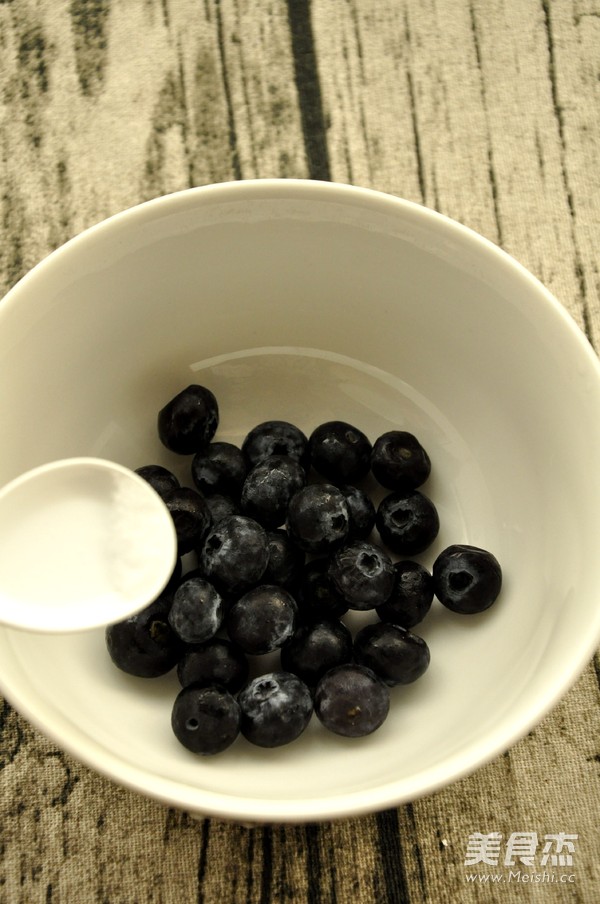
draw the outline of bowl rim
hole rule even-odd
[[[464,778],[493,760],[521,739],[548,714],[580,677],[592,658],[600,642],[600,612],[595,630],[589,630],[579,649],[586,655],[570,660],[555,676],[553,681],[519,715],[508,733],[504,721],[468,748],[408,779],[396,780],[373,788],[316,798],[274,799],[230,796],[184,785],[132,765],[86,736],[66,733],[47,724],[40,707],[32,706],[25,695],[5,684],[4,676],[0,676],[0,688],[23,716],[46,736],[90,768],[114,782],[169,805],[201,815],[251,823],[322,821],[361,815],[404,804],[437,791]],[[591,343],[567,310],[539,279],[499,246],[467,226],[425,205],[378,190],[340,183],[314,180],[274,178],[224,182],[187,188],[141,202],[116,213],[88,227],[43,258],[11,288],[0,303],[0,329],[5,312],[21,301],[21,295],[36,281],[45,277],[47,269],[61,264],[62,259],[107,232],[135,225],[136,220],[166,216],[198,203],[283,199],[340,201],[353,206],[356,202],[393,214],[411,218],[413,222],[433,227],[448,235],[458,237],[523,280],[569,334],[586,374],[596,381],[595,390],[600,400],[600,361]],[[10,637],[11,630],[1,628],[0,643]]]
[[[470,227],[422,203],[406,199],[381,190],[339,182],[294,178],[255,178],[206,184],[178,190],[142,201],[114,213],[90,225],[48,253],[15,282],[0,300],[0,320],[5,309],[15,303],[15,297],[47,267],[60,264],[62,257],[106,232],[124,226],[138,218],[145,219],[149,216],[166,216],[182,207],[195,204],[203,199],[225,201],[230,194],[233,200],[241,193],[248,195],[247,200],[257,199],[266,200],[281,198],[287,191],[299,197],[305,192],[306,200],[320,200],[324,194],[337,196],[336,200],[352,203],[357,200],[373,207],[386,207],[390,213],[402,210],[417,222],[430,224],[434,223],[448,234],[460,236],[522,277],[545,301],[554,311],[581,347],[581,351],[600,377],[600,359],[588,338],[565,307],[549,289],[528,269],[499,245]]]
[[[339,182],[294,178],[257,178],[205,184],[178,190],[151,198],[118,211],[88,226],[48,253],[19,278],[0,300],[0,318],[7,302],[13,303],[13,295],[38,275],[40,270],[54,265],[80,245],[92,241],[103,233],[128,224],[138,218],[146,219],[150,215],[167,216],[181,207],[192,206],[203,199],[225,201],[230,194],[233,200],[241,193],[247,194],[249,200],[254,198],[266,200],[282,197],[287,191],[298,196],[306,193],[306,200],[319,200],[325,194],[337,196],[336,200],[352,203],[357,200],[373,207],[386,207],[389,212],[402,211],[422,223],[435,223],[449,234],[460,235],[519,274],[542,296],[582,345],[582,349],[600,375],[600,360],[589,340],[567,309],[545,285],[521,263],[499,245],[461,222],[422,203],[404,198],[385,191]]]

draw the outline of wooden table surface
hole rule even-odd
[[[180,0],[0,0],[0,287],[3,293],[51,250],[93,223],[143,200],[194,185],[259,177],[299,177],[347,182],[386,191],[432,207],[477,230],[516,257],[556,295],[598,351],[600,347],[600,0]],[[440,792],[397,809],[332,824],[251,828],[197,820],[113,785],[56,748],[4,703],[0,723],[2,842],[0,901],[10,904],[144,904],[288,902],[378,904],[397,902],[597,902],[600,898],[600,660],[596,659],[553,712],[524,740],[473,775]],[[508,881],[507,870],[476,864],[472,883],[465,862],[468,839],[476,832],[527,835],[574,835],[571,866],[564,871],[573,881]],[[481,876],[501,871],[503,885]]]

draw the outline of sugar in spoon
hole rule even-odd
[[[176,563],[177,545],[173,519],[161,498],[145,480],[124,466],[100,458],[80,457],[51,462],[24,473],[0,489],[0,624],[33,631],[58,633],[91,629],[127,618],[156,598],[167,583]]]

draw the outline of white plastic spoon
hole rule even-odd
[[[133,471],[107,460],[83,457],[56,461],[26,472],[0,489],[0,623],[39,632],[71,632],[102,626],[128,617],[152,601],[164,588],[175,566],[177,545],[173,519],[161,498],[149,484]]]

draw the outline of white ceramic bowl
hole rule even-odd
[[[142,204],[86,231],[43,261],[11,291],[0,306],[0,484],[45,461],[84,454],[109,458],[133,468],[155,461],[187,477],[188,462],[168,454],[156,439],[156,411],[189,382],[206,383],[218,397],[222,414],[218,437],[238,442],[259,420],[288,419],[309,432],[321,421],[336,418],[352,421],[372,438],[397,426],[417,434],[432,456],[433,473],[425,488],[437,504],[442,526],[437,542],[421,559],[427,566],[445,545],[467,542],[488,548],[500,559],[506,577],[502,596],[491,609],[477,617],[454,616],[437,603],[418,630],[431,646],[431,669],[411,687],[394,690],[390,717],[375,734],[355,742],[330,735],[314,720],[299,741],[274,751],[254,748],[241,739],[221,756],[199,759],[180,746],[170,731],[170,709],[178,687],[175,674],[153,681],[131,678],[116,670],[106,655],[102,630],[78,635],[45,636],[5,629],[0,631],[1,682],[5,694],[23,715],[79,760],[121,784],[179,808],[244,821],[294,821],[326,819],[385,808],[436,790],[492,759],[519,739],[551,708],[579,675],[600,641],[600,561],[597,554],[600,519],[600,367],[591,347],[557,301],[526,270],[489,242],[433,211],[372,191],[325,183],[274,180],[197,188]]]

